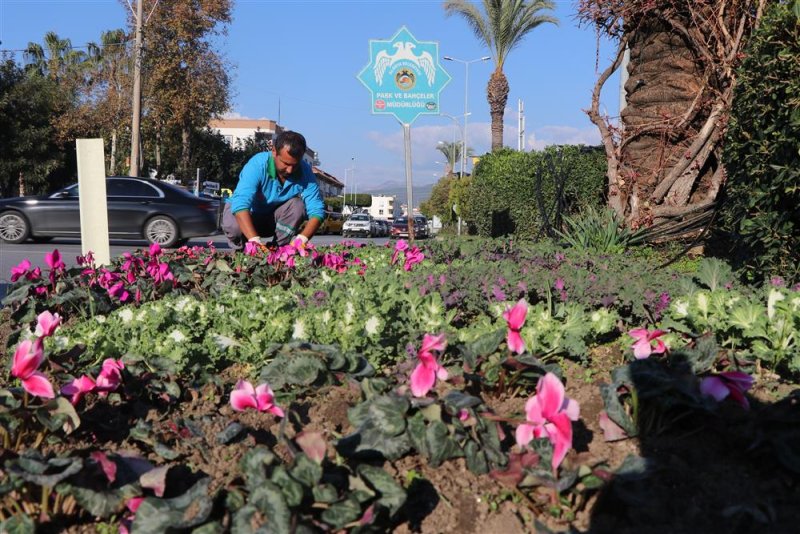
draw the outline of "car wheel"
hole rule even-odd
[[[162,247],[167,248],[171,248],[176,245],[180,238],[176,223],[168,217],[164,216],[157,216],[148,220],[144,227],[144,237],[152,244],[156,243]]]
[[[24,242],[30,236],[30,227],[26,218],[20,213],[13,211],[8,211],[0,214],[0,240],[4,241],[8,243],[16,244]]]

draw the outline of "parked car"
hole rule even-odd
[[[326,212],[325,217],[317,233],[322,234],[334,234],[341,235],[344,223],[344,218],[342,214],[337,212]]]
[[[146,178],[108,177],[106,183],[109,237],[113,239],[145,239],[151,243],[157,243],[163,247],[179,246],[192,237],[205,236],[216,233],[219,201],[199,198],[187,191],[169,183]],[[49,195],[0,199],[0,240],[10,243],[21,243],[28,239],[44,241],[54,237],[80,238],[79,184],[73,184]]]
[[[391,225],[388,220],[382,219],[378,219],[380,230],[380,236],[383,237],[389,236],[391,232]]]
[[[359,236],[370,237],[374,236],[374,223],[372,218],[369,214],[363,213],[354,213],[344,223],[342,231],[343,237],[347,238],[348,237]]]
[[[392,224],[391,238],[405,237],[409,237],[408,228],[408,217],[404,216],[395,219]],[[429,237],[429,230],[426,216],[414,216],[414,232],[415,238],[425,238]]]

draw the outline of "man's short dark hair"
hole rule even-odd
[[[284,130],[279,133],[275,139],[274,146],[276,153],[278,153],[285,148],[291,157],[299,160],[302,159],[305,154],[307,147],[306,141],[303,135],[294,131]]]

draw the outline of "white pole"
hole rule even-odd
[[[465,177],[466,167],[467,134],[468,106],[468,79],[469,63],[468,60],[465,64],[465,97],[464,120],[464,130],[462,150],[461,177]]]

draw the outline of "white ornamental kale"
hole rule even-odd
[[[366,321],[365,326],[365,330],[368,335],[376,335],[379,333],[380,319],[373,315]]]
[[[133,318],[133,311],[129,308],[124,308],[118,312],[118,315],[124,324],[130,323]]]
[[[186,340],[187,339],[183,332],[178,329],[175,329],[170,333],[168,337],[172,339],[175,343],[180,343]]]

